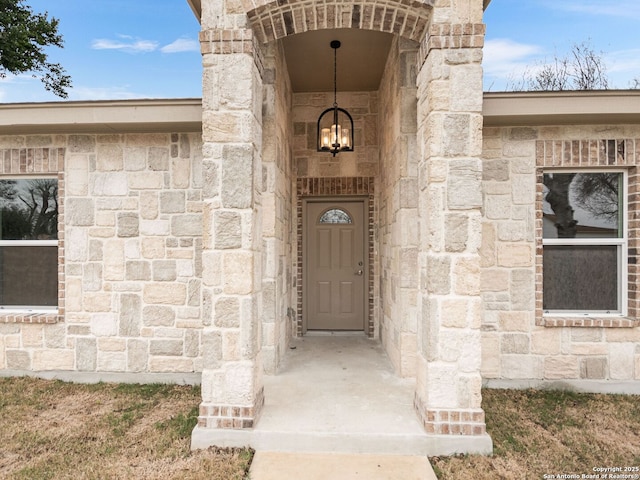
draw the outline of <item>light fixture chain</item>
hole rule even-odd
[[[337,47],[334,47],[334,107],[337,107]]]

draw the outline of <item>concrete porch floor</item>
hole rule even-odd
[[[195,428],[192,438],[192,448],[205,448],[211,445],[223,446],[250,446],[258,451],[286,452],[432,456],[466,452],[491,453],[491,440],[487,435],[478,437],[426,434],[413,407],[415,380],[397,377],[380,342],[357,334],[320,334],[294,339],[276,375],[264,377],[264,408],[253,430],[231,430]]]

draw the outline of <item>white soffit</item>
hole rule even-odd
[[[600,91],[527,92],[484,93],[483,110],[484,126],[518,126],[563,125],[574,124],[578,125],[595,124],[603,125],[612,124],[640,124],[640,90],[604,90]]]
[[[67,133],[157,133],[202,132],[202,99],[172,99],[170,100],[139,100],[27,103],[0,104],[0,135],[14,134]]]

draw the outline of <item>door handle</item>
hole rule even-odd
[[[361,276],[363,275],[363,271],[364,270],[360,269],[356,272],[356,275]]]

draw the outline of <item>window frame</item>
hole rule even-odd
[[[59,275],[60,263],[59,259],[60,247],[60,218],[61,212],[59,208],[58,214],[57,231],[57,239],[49,240],[4,240],[0,238],[0,248],[5,247],[48,247],[55,246],[58,253],[58,267],[56,270],[56,284],[59,285]],[[60,307],[60,294],[58,285],[58,292],[55,306],[39,305],[6,305],[0,304],[0,315],[7,314],[22,314],[27,313],[32,314],[51,314],[59,311]],[[58,207],[61,207],[61,200],[60,177],[56,174],[46,173],[41,175],[37,174],[23,175],[3,175],[0,179],[5,180],[22,180],[49,179],[56,180],[57,188],[57,199]]]
[[[572,173],[621,173],[622,190],[620,206],[621,210],[618,216],[621,226],[618,238],[544,238],[544,232],[541,231],[542,258],[544,254],[544,246],[577,246],[584,245],[593,246],[604,245],[617,247],[618,310],[614,311],[588,310],[560,310],[542,309],[542,318],[554,318],[559,317],[576,318],[585,317],[612,318],[627,317],[629,309],[629,264],[628,260],[629,238],[629,221],[628,217],[629,207],[628,203],[629,199],[628,170],[620,168],[542,168],[542,175],[553,173],[563,174]],[[541,218],[545,217],[542,208],[544,204],[544,195],[540,209]],[[544,285],[544,268],[542,268],[542,285]]]

